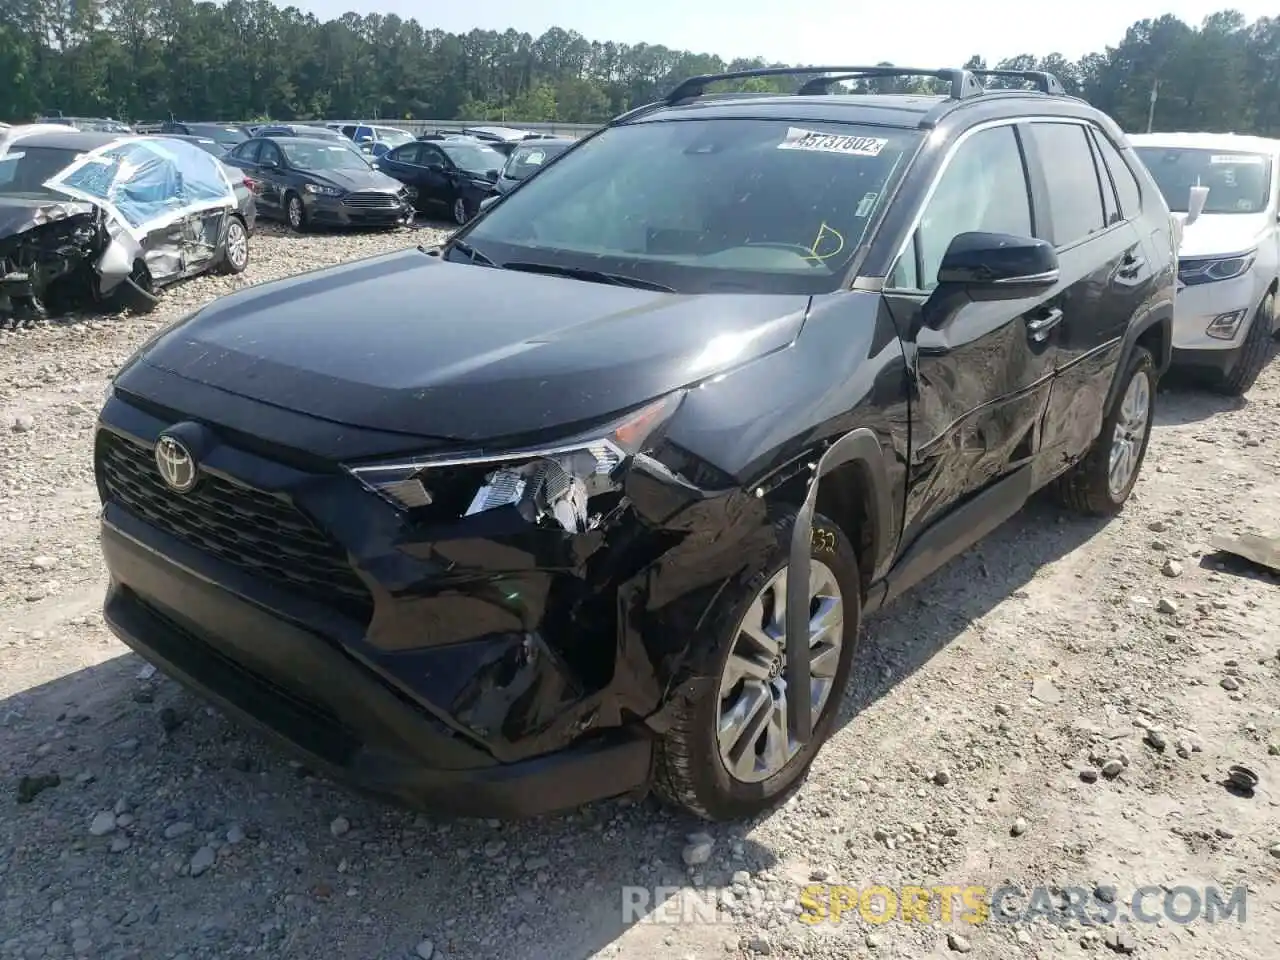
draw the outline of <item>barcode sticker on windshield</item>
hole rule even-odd
[[[1254,154],[1248,154],[1244,155],[1212,155],[1209,162],[1214,165],[1227,164],[1233,165],[1238,164],[1255,164],[1259,165],[1263,164],[1265,159],[1262,155]]]
[[[888,143],[887,139],[867,137],[830,134],[793,127],[788,129],[785,139],[778,145],[778,149],[797,150],[843,154],[853,156],[876,157]]]

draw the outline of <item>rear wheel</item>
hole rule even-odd
[[[1231,396],[1241,396],[1251,388],[1269,359],[1271,341],[1273,333],[1273,317],[1275,309],[1275,294],[1268,294],[1253,317],[1234,364],[1221,378],[1217,384],[1219,391]]]
[[[1135,347],[1124,368],[1122,384],[1112,408],[1105,416],[1101,431],[1087,455],[1057,480],[1055,491],[1058,500],[1071,509],[1094,516],[1107,516],[1118,512],[1127,500],[1138,478],[1148,445],[1153,420],[1156,377],[1153,357],[1145,348]]]
[[[775,543],[761,568],[723,591],[709,617],[683,682],[677,684],[675,721],[658,745],[654,788],[666,800],[709,820],[734,820],[753,816],[774,807],[801,780],[834,726],[855,650],[859,630],[861,586],[855,554],[840,528],[822,516],[815,516],[809,594],[810,700],[814,729],[808,744],[799,744],[787,730],[787,701],[796,692],[787,690],[785,675],[785,599],[789,569],[787,558],[796,515],[790,510],[774,519]]]

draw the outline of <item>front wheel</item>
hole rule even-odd
[[[306,210],[301,197],[296,194],[291,193],[286,196],[285,212],[288,224],[295,232],[303,232],[307,225],[307,217]]]
[[[684,681],[676,684],[675,720],[657,746],[654,785],[661,798],[706,819],[718,821],[748,818],[773,808],[803,778],[819,749],[832,732],[849,674],[860,627],[861,585],[856,557],[844,533],[826,517],[814,516],[809,587],[809,625],[810,689],[802,693],[810,698],[814,733],[807,744],[800,744],[788,733],[787,702],[797,692],[786,689],[785,599],[789,569],[787,558],[796,513],[789,510],[774,518],[774,543],[763,565],[722,592],[699,637]]]
[[[228,225],[222,267],[222,272],[231,275],[237,275],[243,273],[248,266],[249,258],[249,249],[248,232],[243,222],[237,217],[232,217]]]
[[[1059,501],[1069,508],[1088,515],[1107,516],[1117,513],[1127,500],[1138,478],[1148,445],[1154,414],[1156,379],[1154,361],[1149,351],[1141,347],[1135,347],[1123,371],[1122,385],[1112,408],[1105,417],[1099,435],[1085,457],[1058,479],[1055,492]]]
[[[472,217],[473,213],[469,205],[463,197],[457,197],[453,203],[452,208],[452,214],[455,221],[458,225],[465,225]]]
[[[1217,383],[1218,390],[1226,395],[1239,397],[1250,390],[1269,359],[1271,342],[1273,334],[1273,316],[1275,308],[1275,294],[1268,294],[1250,321],[1250,326],[1233,364]]]

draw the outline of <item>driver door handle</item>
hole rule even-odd
[[[1058,325],[1063,318],[1063,311],[1059,308],[1051,308],[1039,316],[1027,320],[1028,335],[1033,342],[1042,342],[1047,339],[1052,329]]]

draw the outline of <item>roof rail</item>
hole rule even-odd
[[[1033,83],[1040,92],[1051,95],[1066,96],[1066,90],[1054,74],[1043,71],[1029,71],[998,69],[973,69],[969,72],[978,77],[996,77],[1014,79],[1020,79]]]
[[[663,99],[662,103],[669,106],[704,94],[707,86],[713,82],[761,77],[800,76],[811,74],[839,74],[848,76],[814,79],[803,85],[802,92],[814,93],[812,87],[820,80],[826,81],[825,88],[838,80],[868,77],[921,77],[938,79],[950,85],[950,99],[960,100],[979,95],[983,92],[982,86],[971,71],[955,68],[933,69],[877,65],[855,66],[820,66],[761,68],[690,77],[682,82]]]

